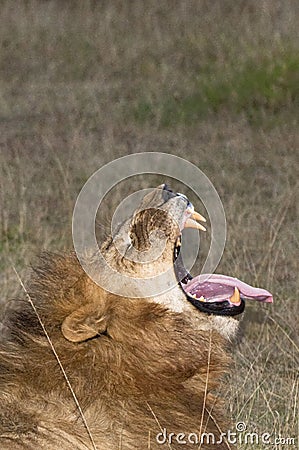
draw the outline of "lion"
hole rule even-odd
[[[0,360],[1,405],[0,416],[0,450],[38,449],[55,450],[75,450],[162,449],[195,448],[224,450],[234,448],[223,436],[229,427],[221,397],[220,382],[230,363],[229,342],[237,332],[239,315],[243,312],[246,298],[267,302],[273,301],[268,291],[251,287],[234,278],[218,275],[193,277],[184,269],[180,251],[182,230],[187,227],[202,229],[204,218],[196,212],[186,196],[173,192],[167,185],[161,185],[146,196],[131,218],[121,224],[115,236],[106,238],[100,249],[105,261],[105,268],[95,254],[88,257],[93,271],[101,274],[101,283],[95,282],[83,269],[75,253],[61,254],[44,254],[29,283],[25,299],[19,301],[7,314],[5,321],[7,332],[1,343]]]

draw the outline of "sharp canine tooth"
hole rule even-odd
[[[195,295],[197,294],[190,294],[192,298],[193,298],[202,302],[205,302],[206,300],[204,296],[200,296],[199,298]]]
[[[204,227],[200,224],[195,221],[195,220],[188,218],[185,224],[184,228],[194,228],[199,230],[206,231],[206,228]]]
[[[206,222],[206,220],[202,215],[195,211],[194,211],[191,216],[191,218],[195,220],[200,221]]]
[[[231,296],[230,301],[232,303],[236,304],[240,303],[240,293],[237,287],[235,287],[234,290],[234,294]]]

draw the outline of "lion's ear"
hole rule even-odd
[[[101,308],[99,305],[89,304],[78,309],[65,318],[65,320],[63,321],[61,329],[64,336],[69,341],[78,343],[94,337],[103,333],[107,331],[107,326],[108,322],[107,315]]]

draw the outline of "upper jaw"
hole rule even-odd
[[[200,214],[194,210],[194,206],[184,194],[179,193],[175,193],[165,184],[160,186],[162,187],[164,196],[168,196],[168,198],[176,201],[175,206],[165,206],[165,210],[166,208],[170,214],[173,214],[174,218],[178,221],[179,229],[179,237],[184,228],[192,228],[203,231],[206,231],[206,228],[198,222],[206,222],[206,219]]]
[[[183,225],[182,229],[187,228],[192,228],[203,231],[206,231],[206,229],[203,225],[199,223],[199,221],[206,222],[206,220],[202,215],[195,211],[193,206],[191,202],[189,202],[189,203],[184,214],[182,224]]]

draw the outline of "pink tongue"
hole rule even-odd
[[[266,302],[273,303],[273,298],[271,293],[264,289],[256,288],[249,285],[235,278],[218,274],[203,274],[205,275],[200,275],[194,278],[185,285],[183,285],[184,289],[187,293],[194,294],[199,298],[202,294],[207,299],[226,297],[233,295],[235,286],[239,289],[241,297],[256,300],[262,302]]]

